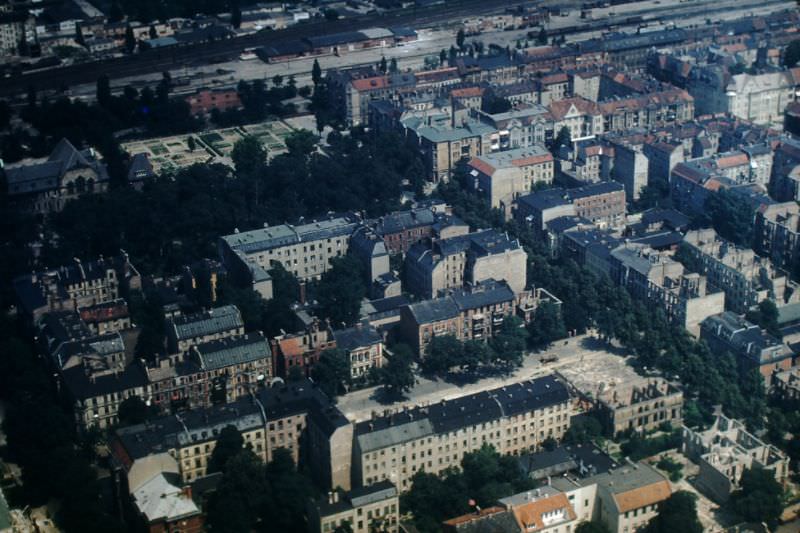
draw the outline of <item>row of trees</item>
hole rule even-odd
[[[521,365],[527,339],[527,334],[520,319],[514,315],[505,318],[502,328],[487,342],[480,340],[470,340],[462,342],[452,335],[435,336],[429,343],[423,362],[423,368],[426,372],[442,375],[456,368],[462,373],[473,376],[487,370],[499,370],[507,372]]]

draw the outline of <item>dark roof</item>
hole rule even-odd
[[[269,345],[265,337],[260,333],[251,333],[243,335],[199,344],[195,348],[203,369],[219,369],[240,364],[262,360],[271,359],[271,353]]]
[[[631,239],[631,242],[644,244],[656,250],[661,250],[678,245],[683,239],[683,234],[676,231],[659,231],[655,232],[647,233],[636,238]]]
[[[583,224],[592,224],[589,220],[582,217],[570,215],[571,216],[561,216],[547,221],[545,225],[548,231],[559,234]]]
[[[348,351],[373,345],[382,342],[382,337],[374,328],[368,325],[358,325],[354,327],[342,330],[333,330],[333,336],[336,341],[336,347],[343,350]]]
[[[602,182],[595,183],[580,187],[566,190],[567,197],[573,200],[587,197],[616,192],[624,191],[624,187],[621,183],[613,181],[600,181]]]
[[[648,225],[660,222],[674,230],[679,230],[687,228],[691,221],[689,217],[682,213],[674,209],[653,208],[644,212],[641,219],[642,223]]]
[[[337,514],[343,511],[392,498],[398,495],[397,487],[388,480],[384,480],[367,486],[354,488],[349,492],[340,491],[340,497],[338,501],[332,503],[325,497],[318,499],[314,502],[318,510],[321,517]]]
[[[421,301],[410,305],[407,307],[418,324],[429,323],[449,319],[458,316],[460,312],[457,304],[452,298],[447,297]]]
[[[488,280],[471,288],[467,288],[459,290],[453,292],[452,297],[461,311],[471,309],[475,309],[500,303],[514,301],[514,293],[505,281]]]
[[[324,35],[306,37],[304,40],[313,48],[341,45],[366,40],[367,38],[363,33],[355,31],[353,32],[346,32]]]
[[[309,44],[299,40],[284,40],[286,41],[277,42],[268,47],[262,47],[256,50],[256,54],[262,59],[276,56],[293,55],[300,55],[308,52],[311,48]]]
[[[563,188],[552,188],[518,197],[518,203],[522,204],[535,210],[541,211],[555,207],[569,204],[570,203]]]
[[[403,27],[393,26],[388,28],[392,32],[395,37],[413,37],[417,35],[417,33],[414,29],[407,27]]]
[[[407,296],[403,295],[396,296],[373,300],[369,303],[375,308],[376,312],[380,313],[393,310],[409,304],[410,302]]]
[[[432,210],[425,208],[419,208],[406,211],[402,211],[391,213],[380,218],[376,227],[376,232],[382,236],[395,233],[414,228],[433,225],[435,221],[435,216]]]
[[[155,172],[147,154],[145,153],[137,153],[132,156],[128,169],[128,175],[127,175],[129,182],[136,182],[155,177]]]
[[[119,429],[116,434],[129,456],[134,459],[166,451],[174,447],[214,440],[219,430],[228,425],[234,425],[242,429],[263,426],[265,414],[267,421],[305,412],[311,416],[319,428],[329,434],[335,429],[349,423],[342,413],[333,404],[309,379],[259,390],[257,396],[259,403],[250,398],[244,398],[227,404],[191,410],[175,415],[162,417],[146,423]]]
[[[356,424],[355,431],[356,436],[366,435],[384,429],[426,419],[429,420],[435,433],[447,433],[451,431],[505,417],[515,416],[522,413],[565,402],[569,399],[568,387],[553,375],[548,375],[542,377],[489,390],[434,404],[424,407],[418,407],[365,421]]]
[[[108,394],[121,392],[139,387],[144,387],[148,382],[146,373],[140,365],[135,364],[129,366],[121,372],[98,376],[93,379],[86,375],[84,368],[79,365],[60,372],[65,387],[75,400],[84,400]]]

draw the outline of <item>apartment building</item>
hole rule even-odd
[[[405,254],[412,245],[431,239],[442,239],[469,233],[469,227],[464,222],[448,213],[448,208],[442,204],[436,204],[387,214],[375,220],[368,221],[374,232],[382,238],[389,254]]]
[[[785,343],[735,313],[727,311],[719,315],[710,316],[701,323],[701,329],[700,338],[705,341],[715,353],[729,353],[738,359],[744,366],[757,369],[767,385],[771,385],[772,379],[775,372],[789,369],[793,364],[794,353]]]
[[[676,386],[661,378],[643,379],[630,383],[626,383],[621,387],[615,387],[602,391],[597,400],[599,410],[612,434],[616,436],[627,431],[632,431],[644,433],[655,430],[666,423],[674,427],[680,427],[682,423],[683,392]]]
[[[430,117],[411,116],[401,121],[401,126],[406,135],[418,148],[423,157],[427,178],[434,183],[448,180],[458,163],[480,155],[487,154],[491,151],[491,135],[497,132],[494,128],[484,123],[472,120],[468,120],[458,125],[453,125],[449,117],[435,121]]]
[[[744,469],[759,468],[772,472],[777,482],[784,484],[789,474],[789,458],[776,447],[766,443],[746,430],[744,422],[726,417],[724,414],[718,413],[713,424],[706,430],[696,430],[683,426],[683,434],[682,453],[699,465],[700,469],[696,479],[698,486],[712,498],[722,502],[727,501],[731,493],[738,488]]]
[[[756,212],[754,238],[754,248],[757,253],[770,258],[775,266],[792,271],[796,266],[798,259],[798,247],[800,243],[800,208],[795,201],[761,206]]]
[[[706,278],[696,273],[687,273],[682,265],[668,255],[641,244],[630,243],[612,250],[610,254],[610,277],[618,284],[627,288],[633,297],[662,308],[669,320],[685,328],[694,336],[699,335],[701,322],[709,316],[724,312],[725,292],[716,292],[708,286]]]
[[[542,299],[548,299],[556,303],[561,303],[546,291],[539,289],[535,292],[514,293],[504,281],[487,280],[476,285],[451,291],[447,296],[406,305],[400,308],[399,335],[423,358],[427,347],[433,337],[443,335],[452,335],[461,341],[470,340],[487,340],[500,330],[505,318],[513,314],[519,315],[524,321],[529,321],[535,308]]]
[[[551,184],[554,176],[554,160],[552,155],[544,146],[539,145],[529,148],[521,148],[474,157],[469,162],[470,172],[474,189],[486,200],[489,206],[500,210],[507,220],[511,218],[513,207],[520,196],[527,194],[538,184]]]
[[[18,55],[21,45],[33,42],[36,34],[35,21],[34,17],[26,10],[14,10],[13,6],[7,5],[0,10],[0,56],[13,56]]]
[[[693,76],[689,84],[689,92],[698,99],[698,112],[704,114],[726,112],[759,125],[782,126],[783,116],[786,106],[796,98],[795,91],[800,84],[800,68],[753,74],[745,73],[729,76],[723,67],[713,66],[701,69]]]
[[[523,292],[527,281],[527,255],[517,240],[510,239],[507,235],[491,229],[436,241],[430,245],[418,244],[411,247],[406,255],[405,270],[407,290],[423,298],[431,298],[446,290],[460,288],[467,284],[477,284],[487,279],[505,280],[515,293]]]
[[[340,257],[347,253],[350,237],[359,224],[359,217],[354,214],[346,214],[342,216],[332,216],[326,219],[297,225],[285,224],[243,232],[237,232],[220,238],[219,245],[220,255],[224,264],[235,278],[252,285],[266,300],[272,297],[271,279],[268,272],[274,262],[279,263],[300,281],[308,281],[317,279],[329,269],[333,258]]]
[[[778,201],[800,201],[800,140],[792,137],[783,136],[778,140],[774,150],[774,155],[770,188],[771,193]],[[800,101],[796,105],[800,110]]]
[[[190,315],[179,315],[169,320],[167,327],[167,342],[170,353],[176,353],[185,354],[194,346],[216,340],[244,334],[244,323],[239,309],[233,305],[227,305]]]
[[[265,383],[272,377],[272,357],[267,339],[259,332],[228,337],[195,345],[191,349],[191,360],[198,366],[196,374],[187,376],[190,383],[205,383],[205,387],[209,392],[209,399],[215,403],[232,402],[249,394]]]
[[[273,356],[273,374],[282,377],[287,377],[293,367],[298,367],[303,375],[309,376],[311,368],[319,359],[323,351],[337,347],[331,329],[326,323],[321,323],[317,317],[309,317],[300,330],[293,333],[282,333],[271,340]]]
[[[355,380],[366,380],[372,368],[377,369],[383,367],[383,338],[378,331],[368,324],[359,323],[355,327],[338,330],[333,330],[332,335],[337,347],[346,353],[349,364],[351,378]]]
[[[183,483],[189,483],[208,474],[207,467],[219,434],[224,427],[232,425],[239,431],[245,442],[262,461],[270,462],[276,449],[283,448],[288,449],[297,463],[301,453],[309,453],[304,459],[319,482],[326,487],[341,487],[346,490],[350,488],[350,451],[352,447],[353,432],[352,425],[324,394],[309,381],[304,380],[260,390],[250,396],[225,405],[191,410],[136,425],[118,429],[111,444],[112,454],[126,472],[130,472],[137,462],[156,462],[178,474]],[[301,450],[301,440],[308,443],[308,447]]]
[[[106,429],[117,424],[119,407],[125,400],[133,396],[146,399],[149,389],[147,375],[139,365],[130,365],[122,368],[114,367],[102,372],[98,372],[87,369],[82,363],[60,371],[56,379],[61,387],[62,393],[72,407],[75,423],[80,432],[91,428]]]
[[[326,73],[326,80],[332,104],[349,127],[368,124],[368,110],[370,102],[385,99],[393,100],[399,98],[400,94],[413,92],[417,82],[415,74],[406,72],[400,73],[382,74],[371,68],[358,68],[345,70],[331,70]]]
[[[739,247],[723,239],[713,229],[691,230],[684,236],[682,250],[690,260],[689,267],[707,277],[708,282],[725,292],[726,308],[739,314],[743,314],[765,300],[771,300],[780,306],[797,301],[799,297],[796,284],[789,279],[784,272],[775,268],[770,260],[757,255],[749,248]]]
[[[490,144],[491,150],[505,150],[531,147],[544,144],[551,141],[554,136],[554,124],[552,116],[547,107],[534,102],[524,103],[517,101],[512,109],[505,112],[492,114],[476,110],[474,114],[478,120],[492,128],[494,132],[490,134]],[[492,90],[496,95],[508,98],[513,102],[519,95],[508,94],[515,86],[498,86]]]
[[[359,487],[346,492],[337,489],[318,499],[309,501],[307,511],[309,522],[309,530],[314,533],[331,533],[341,526],[349,523],[349,529],[354,533],[369,533],[375,531],[394,533],[398,531],[399,521],[399,494],[395,486],[390,481],[382,481],[366,487]]]
[[[392,482],[402,493],[410,488],[412,475],[420,469],[435,474],[459,465],[465,453],[477,450],[485,443],[492,444],[500,454],[517,454],[538,449],[547,437],[560,440],[569,427],[573,409],[567,387],[552,375],[495,389],[381,416],[375,416],[354,426],[353,475],[356,486],[368,486],[386,480]]]
[[[553,188],[533,193],[519,198],[515,216],[520,220],[529,223],[537,233],[543,233],[549,221],[565,216],[578,216],[601,227],[608,226],[612,227],[620,225],[624,221],[626,213],[626,198],[623,184],[606,181],[571,189]]]
[[[75,310],[99,304],[111,302],[119,299],[123,292],[141,289],[141,277],[133,265],[129,262],[128,255],[123,251],[119,256],[84,262],[76,257],[71,264],[19,276],[12,281],[19,308],[31,323],[37,322],[45,313],[62,310]]]

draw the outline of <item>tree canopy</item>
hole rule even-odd
[[[220,431],[213,451],[209,460],[207,469],[208,473],[219,472],[225,472],[228,462],[242,451],[244,444],[244,440],[238,429],[232,425],[227,425]]]
[[[745,520],[759,523],[764,522],[771,525],[776,524],[783,510],[783,490],[780,484],[774,479],[774,474],[771,470],[756,467],[744,470],[740,480],[740,488],[730,496],[735,509]]]
[[[659,506],[659,514],[653,519],[652,519],[646,528],[646,533],[670,533],[674,532],[691,533],[702,533],[704,529],[697,516],[696,502],[697,496],[689,492],[681,490],[673,493],[668,499]]]

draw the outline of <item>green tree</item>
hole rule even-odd
[[[737,513],[747,520],[760,523],[764,522],[771,525],[776,524],[783,510],[783,491],[781,486],[775,479],[772,471],[756,467],[744,471],[740,480],[740,488],[730,496]]]
[[[569,128],[566,126],[562,126],[557,135],[551,143],[550,148],[551,152],[556,154],[562,146],[571,147],[571,136]]]
[[[193,136],[189,136],[187,140],[187,147],[189,148],[190,152],[194,152],[196,148],[196,142]]]
[[[272,497],[272,488],[266,479],[264,466],[259,458],[249,449],[242,449],[239,453],[230,458],[227,462],[225,470],[216,490],[209,499],[207,507],[207,522],[210,530],[228,533],[237,533],[253,530],[259,518],[259,512]]]
[[[779,313],[776,304],[771,299],[766,299],[759,303],[756,309],[749,310],[746,314],[746,318],[762,328],[775,337],[781,338],[782,336],[778,322]]]
[[[320,311],[323,316],[329,318],[334,328],[352,325],[359,317],[361,301],[367,294],[367,288],[364,282],[364,277],[360,261],[349,255],[344,257],[334,258],[328,271],[323,274],[314,291],[320,306]]]
[[[710,224],[721,237],[737,245],[750,247],[753,239],[753,232],[754,210],[749,201],[744,197],[725,190],[721,190],[709,196],[705,203],[705,211],[695,223],[702,224]]]
[[[584,414],[577,416],[573,416],[569,428],[565,434],[563,439],[565,443],[574,443],[579,444],[591,442],[594,439],[601,436],[603,431],[603,427],[601,422],[591,414]]]
[[[292,133],[285,138],[285,143],[290,154],[297,155],[305,157],[311,154],[316,148],[317,138],[313,133],[307,130],[299,130]]]
[[[319,85],[322,80],[322,73],[320,65],[316,58],[313,63],[312,70],[312,80],[315,87]]]
[[[328,349],[322,353],[319,360],[313,367],[311,373],[312,378],[319,387],[324,392],[331,398],[335,398],[346,391],[346,387],[351,381],[350,365],[345,351],[340,349]]]
[[[796,39],[790,43],[786,48],[784,54],[783,61],[783,65],[788,68],[794,68],[800,60],[800,39]]]
[[[670,533],[678,531],[688,533],[703,533],[703,527],[698,518],[696,506],[696,495],[686,491],[681,490],[673,493],[668,499],[659,506],[659,512],[657,516],[650,521],[646,529],[646,533]]]
[[[435,373],[442,373],[447,372],[450,368],[459,364],[461,360],[463,347],[460,341],[454,335],[440,335],[432,338],[427,347],[426,353],[422,362],[425,369],[430,372]]]
[[[541,46],[546,45],[548,37],[546,29],[543,27],[541,27],[536,39],[537,44]]]
[[[256,137],[248,135],[237,141],[234,145],[231,155],[237,175],[241,177],[254,177],[256,173],[263,170],[266,164],[267,153],[263,145]]]
[[[507,99],[502,97],[498,97],[491,92],[484,97],[482,104],[482,110],[487,113],[492,114],[503,113],[509,111],[512,107],[511,102]]]
[[[239,431],[234,425],[227,425],[220,431],[213,451],[209,460],[207,469],[209,473],[218,472],[225,472],[227,463],[242,451],[244,444],[244,440]]]
[[[412,370],[413,358],[413,354],[410,348],[404,344],[398,344],[393,347],[391,355],[387,355],[387,362],[379,371],[379,378],[388,395],[392,397],[396,397],[401,396],[412,389],[415,383],[415,378]]]
[[[545,301],[539,305],[535,312],[534,317],[528,326],[529,338],[530,345],[535,348],[546,348],[554,342],[567,336],[562,316],[558,306],[550,301]]]
[[[501,330],[490,339],[490,345],[495,355],[495,361],[506,369],[516,368],[522,364],[523,354],[526,347],[528,335],[521,319],[516,316],[512,315],[505,318]]]
[[[398,63],[396,58],[391,58],[388,69],[390,73],[394,73],[398,72]]]
[[[458,357],[458,363],[461,369],[469,373],[475,373],[484,365],[489,364],[494,356],[488,344],[487,345],[483,340],[466,340],[461,347],[461,351]]]
[[[158,36],[157,30],[153,24],[152,23],[149,27],[148,34],[151,40],[152,39],[156,39]]]
[[[388,65],[385,56],[382,56],[378,66],[378,70],[382,73],[386,73],[388,69]]]
[[[138,396],[130,396],[121,402],[118,409],[118,415],[119,423],[124,426],[143,423],[148,418],[148,407],[142,399]]]
[[[283,83],[283,76],[279,74],[277,74],[273,76],[272,81],[273,85],[276,86],[281,86]]]
[[[456,45],[457,45],[459,49],[463,50],[464,49],[465,39],[465,33],[463,29],[459,29],[456,36]]]
[[[126,27],[124,41],[126,53],[131,54],[135,50],[136,44],[136,40],[132,28],[129,23]]]

